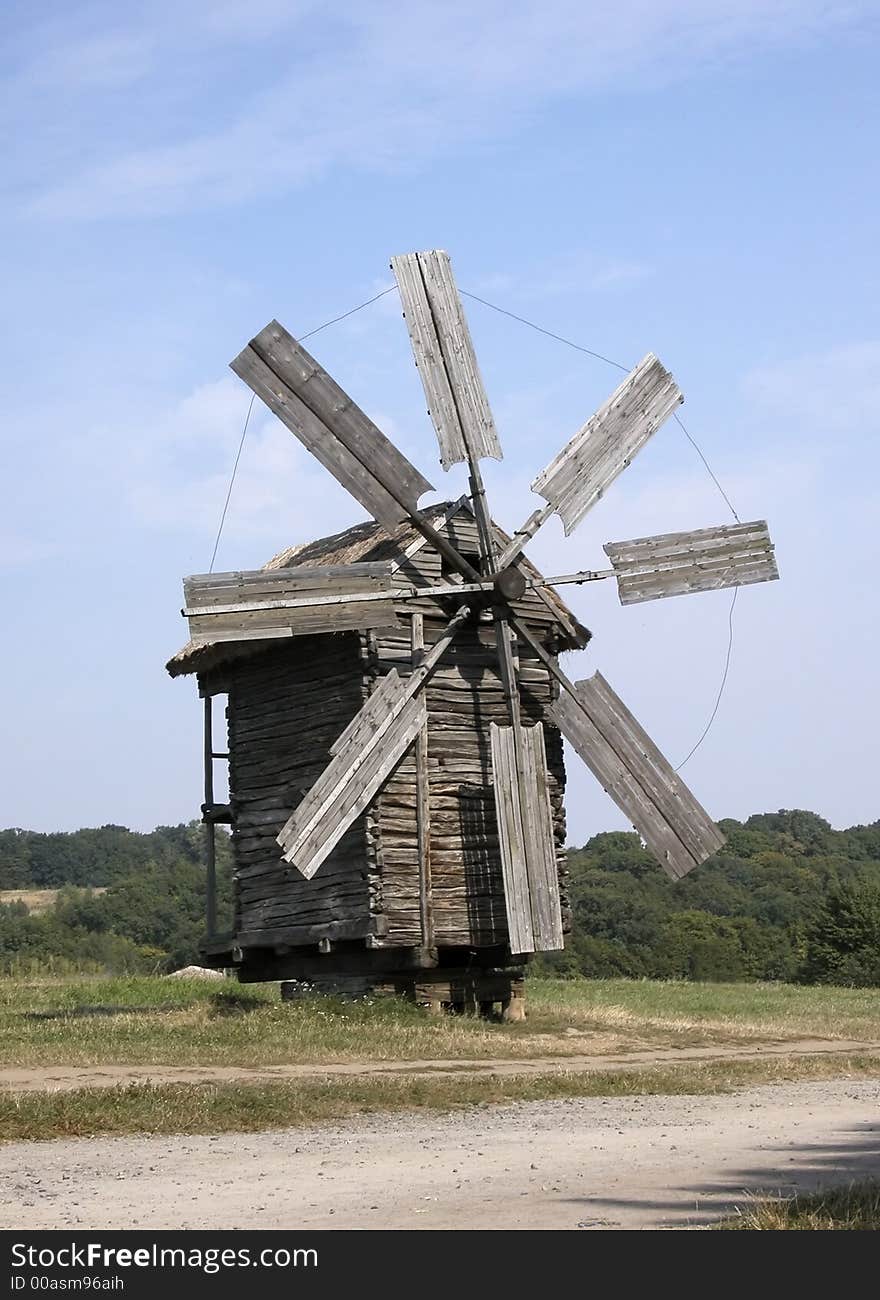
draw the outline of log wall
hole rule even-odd
[[[375,855],[364,817],[353,825],[310,882],[282,861],[276,835],[329,760],[329,747],[360,708],[366,696],[364,669],[365,640],[359,633],[298,637],[231,665],[229,677],[228,730],[230,797],[233,813],[232,836],[236,873],[236,935],[247,942],[280,942],[288,930],[287,942],[309,942],[305,930],[333,924],[341,938],[369,934],[376,880]]]
[[[494,647],[494,627],[489,623],[463,630],[428,683],[428,772],[430,819],[430,865],[435,943],[439,945],[489,946],[507,942],[507,926],[491,769],[490,723],[510,724]],[[417,794],[415,758],[409,754],[375,801],[373,827],[380,878],[381,906],[387,929],[382,945],[420,944],[418,835],[415,811]],[[560,732],[545,719],[556,685],[547,669],[520,645],[521,718],[525,725],[544,722],[558,867],[563,879],[565,868],[564,767]],[[393,666],[404,672],[411,655],[409,639],[385,633],[372,639],[372,661],[381,673]],[[425,642],[428,647],[441,633],[443,622],[425,618]]]

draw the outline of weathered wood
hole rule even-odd
[[[536,477],[531,486],[562,519],[565,533],[569,534],[681,401],[682,396],[674,380],[654,355],[649,353],[543,471]],[[523,534],[529,527],[525,526],[518,533]]]
[[[504,877],[505,895],[512,950],[521,952],[557,950],[564,945],[552,812],[542,725],[522,728],[517,747],[513,729],[492,724],[491,730],[494,786]],[[523,941],[530,943],[530,948],[514,946]]]
[[[345,444],[338,440],[324,424],[271,369],[252,347],[248,346],[231,364],[231,368],[264,402],[268,407],[365,509],[386,527],[393,528],[406,516],[399,502]]]
[[[337,750],[326,770],[278,836],[286,861],[294,861],[303,875],[310,877],[353,819],[364,809],[400,759],[424,721],[424,702],[413,699],[470,613],[467,606],[462,606],[449,622],[445,631],[403,686],[395,674],[383,687],[389,694],[388,706],[372,726],[362,727],[360,718],[353,721],[344,748]],[[363,710],[373,721],[368,701]]]
[[[206,694],[204,701],[203,753],[204,757],[204,792],[203,819],[205,827],[206,871],[206,888],[205,899],[207,940],[211,941],[216,936],[217,926],[216,903],[216,820],[210,813],[214,806],[213,755],[213,698]]]
[[[391,266],[399,287],[405,319],[431,418],[437,434],[444,469],[470,458],[492,457],[502,459],[502,454],[462,306],[453,278],[448,253],[437,250],[392,257]]]
[[[620,601],[623,605],[699,591],[744,585],[777,579],[779,575],[766,521],[755,521],[750,523],[635,539],[631,541],[604,544],[604,550],[611,560],[618,583]]]
[[[277,321],[270,322],[230,366],[248,383],[278,416],[377,519],[391,528],[416,509],[419,497],[432,487],[293,337]]]
[[[431,841],[432,831],[429,784],[428,749],[429,736],[426,710],[425,723],[416,736],[415,749],[416,804],[415,808],[417,837],[420,923],[422,943],[427,950],[434,946],[433,908],[431,868]],[[411,645],[413,670],[417,669],[423,661],[425,649],[423,616],[415,611],[411,617]]]
[[[588,681],[575,684],[572,693],[563,692],[551,711],[564,735],[638,831],[653,854],[671,877],[680,878],[723,845],[724,837],[684,783],[599,673]]]
[[[285,861],[293,863],[306,878],[310,878],[353,821],[363,812],[427,719],[423,698],[409,698],[394,714],[387,726],[382,726],[372,742],[355,754],[349,746],[337,755],[278,835]]]
[[[364,919],[353,921],[333,921],[312,925],[289,925],[267,928],[241,929],[236,936],[236,942],[241,948],[260,947],[271,947],[282,944],[293,946],[317,944],[322,940],[338,941],[359,939],[381,932],[373,920]]]

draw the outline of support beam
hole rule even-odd
[[[434,946],[434,933],[430,849],[430,811],[428,757],[428,729],[426,724],[416,737],[415,748],[416,774],[416,807],[419,872],[419,899],[422,945],[425,950],[432,950]],[[414,612],[411,617],[411,650],[413,671],[420,666],[424,657],[424,619],[422,613]]]
[[[213,742],[213,698],[207,694],[204,699],[204,794],[203,817],[205,828],[206,854],[206,928],[208,942],[214,938],[217,931],[216,908],[216,862],[215,821],[209,810],[214,809],[213,766],[214,747]]]

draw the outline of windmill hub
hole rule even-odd
[[[494,576],[494,586],[497,593],[507,601],[520,600],[524,595],[527,588],[526,580],[520,568],[512,565],[503,569]]]

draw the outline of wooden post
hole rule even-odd
[[[431,950],[434,946],[434,935],[430,853],[430,817],[428,751],[428,732],[427,724],[416,735],[415,750],[417,787],[416,808],[419,869],[419,902],[422,945],[424,950]],[[413,669],[419,668],[424,656],[424,621],[422,612],[413,612],[411,619],[411,656]]]
[[[216,863],[215,840],[216,829],[213,817],[214,796],[213,781],[213,697],[207,693],[204,698],[204,794],[203,817],[206,835],[206,922],[207,938],[211,941],[216,935]]]

